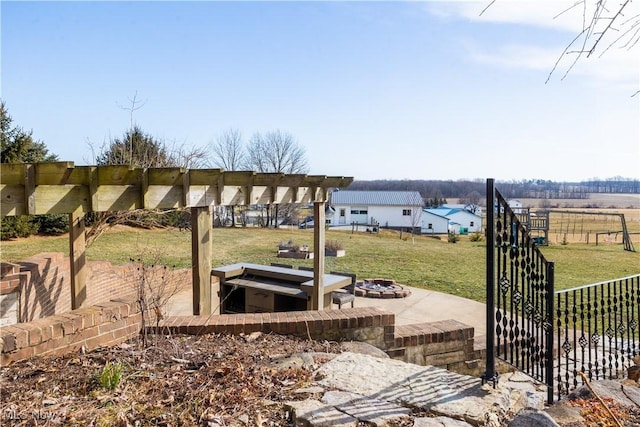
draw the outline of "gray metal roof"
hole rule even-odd
[[[363,205],[370,206],[374,205],[379,206],[423,206],[423,200],[419,192],[415,191],[356,191],[341,190],[337,191],[333,191],[331,197],[331,201],[333,205]]]

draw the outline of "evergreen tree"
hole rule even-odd
[[[0,101],[0,138],[1,148],[0,163],[33,163],[53,161],[59,160],[57,156],[49,151],[44,143],[33,139],[32,131],[26,131],[18,126],[13,126],[13,120],[6,107],[5,102]],[[35,216],[22,215],[3,217],[0,226],[0,240],[4,240],[19,237],[26,237],[36,233],[52,235],[61,234],[68,231],[68,219],[66,215],[43,215]]]
[[[58,157],[54,154],[50,153],[44,143],[33,139],[32,131],[25,131],[21,127],[17,126],[12,127],[13,120],[8,112],[4,101],[0,101],[0,138],[1,150],[0,161],[3,163],[31,163],[57,161]]]
[[[98,165],[129,165],[133,167],[171,167],[180,166],[178,161],[169,149],[166,148],[165,144],[159,141],[152,136],[143,132],[140,127],[136,126],[133,129],[126,132],[121,139],[117,138],[113,139],[108,146],[97,156],[96,161]]]

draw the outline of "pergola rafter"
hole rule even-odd
[[[0,172],[0,216],[55,214],[70,214],[70,247],[72,295],[72,308],[81,308],[85,299],[86,267],[84,213],[141,209],[161,209],[190,208],[192,215],[192,247],[194,314],[211,314],[210,291],[212,206],[243,206],[259,204],[314,203],[314,211],[323,213],[329,189],[346,187],[353,181],[353,177],[332,177],[317,175],[270,173],[259,173],[252,171],[225,171],[220,169],[148,168],[134,168],[127,166],[75,166],[73,162],[1,164]],[[324,248],[324,221],[315,221],[314,241],[319,248]],[[324,261],[319,259],[315,263],[314,280],[319,287],[323,271]],[[317,258],[324,257],[324,251],[317,250]]]

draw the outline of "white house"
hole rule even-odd
[[[449,219],[436,213],[432,212],[428,209],[423,210],[421,230],[421,234],[447,234],[449,227]]]
[[[415,191],[357,191],[341,190],[332,192],[331,203],[335,211],[331,224],[335,226],[352,224],[371,225],[378,225],[385,228],[401,229],[412,228],[417,229],[422,227],[422,218],[423,200],[419,192]]]
[[[440,208],[430,209],[425,209],[425,212],[448,219],[447,232],[452,232],[458,234],[461,232],[477,232],[482,230],[482,217],[463,209],[453,209],[441,207]]]

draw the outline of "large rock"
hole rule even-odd
[[[341,349],[347,352],[363,354],[385,359],[389,359],[389,355],[382,350],[368,343],[362,342],[352,341],[347,342],[341,342]]]
[[[552,417],[547,414],[547,413],[535,410],[525,410],[520,412],[509,422],[508,427],[561,427],[554,420]]]
[[[362,422],[368,423],[374,426],[385,426],[392,422],[411,415],[412,410],[387,401],[375,399],[370,397],[348,392],[330,391],[325,393],[321,400],[325,403],[334,407],[340,411],[352,416]]]
[[[382,357],[373,350],[373,355],[348,352],[337,355],[316,370],[316,381],[299,391],[310,394],[311,399],[301,402],[290,402],[289,407],[293,411],[296,425],[313,427],[336,426],[354,426],[360,423],[377,426],[405,424],[404,418],[413,418],[414,427],[463,427],[474,426],[497,427],[554,427],[570,423],[580,424],[584,421],[579,412],[579,408],[569,407],[563,401],[546,409],[547,387],[526,375],[517,371],[500,375],[494,389],[493,384],[482,385],[480,378],[462,375],[432,366],[422,366]],[[640,400],[640,390],[635,382],[625,381],[598,381],[590,383],[599,395],[612,397],[623,405],[629,405]],[[283,366],[310,363],[298,355],[294,358],[281,360],[276,365]],[[588,393],[579,387],[575,394],[588,398]],[[415,409],[421,409],[426,416],[414,416]]]
[[[472,425],[467,422],[445,417],[439,416],[437,417],[429,417],[415,418],[414,421],[413,427],[472,427]]]
[[[315,427],[356,427],[358,419],[340,411],[334,407],[316,400],[305,400],[303,401],[289,402],[285,405],[293,414],[293,420],[296,426]]]
[[[319,370],[320,384],[328,389],[335,389],[361,395],[373,399],[390,402],[409,407],[415,407],[427,410],[434,414],[465,421],[475,425],[499,426],[506,415],[510,401],[509,394],[488,385],[482,385],[479,378],[462,375],[432,366],[421,366],[390,359],[381,359],[361,354],[343,353],[325,364]]]

